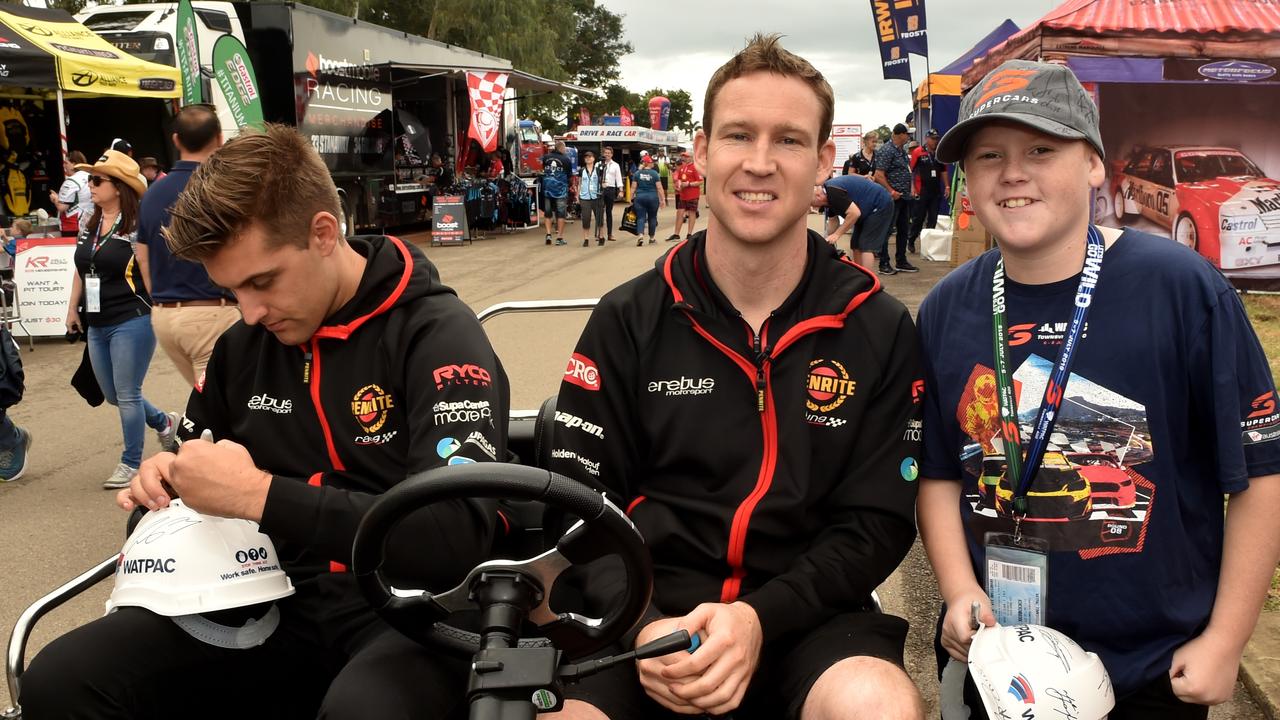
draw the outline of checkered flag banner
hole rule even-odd
[[[485,152],[495,151],[498,146],[499,122],[502,110],[504,94],[508,77],[508,73],[492,72],[484,73],[466,72],[471,108],[471,120],[468,136],[477,140]]]

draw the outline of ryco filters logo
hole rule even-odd
[[[375,384],[365,386],[356,392],[353,398],[351,406],[352,413],[361,427],[368,433],[374,433],[381,429],[386,422],[389,410],[395,407],[392,397]]]
[[[856,381],[852,380],[844,366],[839,361],[818,359],[811,362],[807,382],[808,398],[805,405],[810,411],[826,413],[840,407],[847,398],[855,394]]]
[[[470,363],[461,365],[451,364],[436,368],[433,373],[433,377],[437,390],[442,389],[447,385],[470,385],[484,387],[489,387],[491,380],[491,376],[485,368]]]
[[[564,374],[565,381],[590,391],[599,391],[601,387],[601,378],[596,364],[589,358],[578,353],[573,353],[568,361]]]

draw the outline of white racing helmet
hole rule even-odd
[[[970,646],[967,669],[978,691],[989,718],[1048,718],[1069,717],[1078,720],[1104,720],[1116,704],[1109,674],[1096,654],[1086,651],[1061,632],[1039,625],[1021,624],[979,628]],[[964,720],[970,716],[963,699],[964,664],[952,659],[944,670],[940,692],[944,720]]]
[[[223,647],[244,648],[263,643],[279,623],[279,613],[273,605],[264,617],[249,620],[243,627],[228,627],[211,621],[200,614],[270,602],[294,594],[292,583],[280,566],[272,541],[252,521],[205,516],[184,505],[181,500],[173,500],[168,507],[145,514],[126,542],[117,561],[114,589],[105,605],[108,613],[119,607],[138,606],[171,618],[190,634],[206,642]]]

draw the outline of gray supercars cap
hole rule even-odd
[[[959,114],[960,121],[948,131],[940,141],[936,154],[941,161],[949,163],[961,161],[970,136],[985,123],[996,119],[1018,123],[1059,138],[1087,140],[1103,159],[1105,155],[1100,137],[1097,107],[1070,69],[1062,65],[1021,60],[1009,60],[990,72],[963,99]]]

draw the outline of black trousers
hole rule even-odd
[[[940,204],[940,195],[923,195],[916,199],[909,237],[913,243],[917,242],[924,228],[932,229],[936,227]]]
[[[347,614],[337,628],[293,622],[288,607],[283,608],[280,627],[262,646],[241,650],[213,647],[191,637],[170,619],[130,606],[87,624],[51,642],[35,658],[22,679],[20,700],[26,720],[109,718],[159,719],[164,718],[364,718],[443,718],[465,695],[468,662],[436,653],[408,639],[369,612]]]
[[[608,237],[612,238],[613,234],[614,214],[614,206],[620,189],[608,187],[610,188],[603,188],[602,195],[604,202],[604,214]]]
[[[894,203],[893,227],[895,228],[895,264],[902,264],[907,262],[907,246],[910,230],[913,199],[910,195],[901,195]],[[888,242],[879,254],[879,261],[881,265],[889,265]]]

